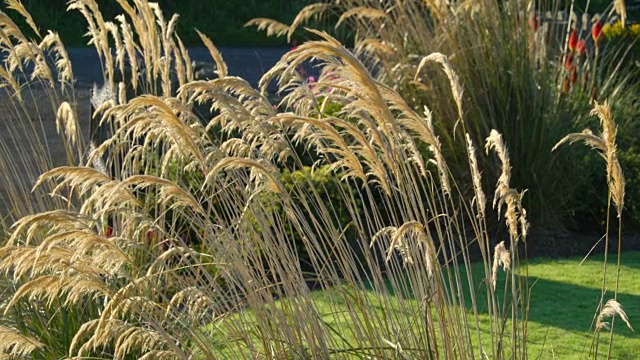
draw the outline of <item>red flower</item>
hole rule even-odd
[[[601,21],[597,20],[597,21],[593,23],[592,28],[591,34],[595,44],[597,46],[602,37],[602,33],[603,25]]]
[[[576,67],[573,67],[571,70],[571,84],[574,85],[577,81],[577,71]]]
[[[576,30],[573,30],[570,35],[568,42],[568,46],[570,51],[573,52],[577,45],[578,41],[578,36]]]
[[[579,56],[583,56],[586,52],[586,41],[583,39],[582,39],[578,41],[576,46],[576,50]]]
[[[113,231],[113,230],[111,226],[107,225],[106,228],[105,234],[106,232],[106,238],[108,238],[112,237]]]
[[[592,91],[590,99],[591,103],[595,103],[597,100],[597,96],[598,90],[597,92],[597,87],[593,86],[595,87],[592,90]]]
[[[539,22],[538,17],[536,14],[534,17],[529,19],[529,24],[534,31],[535,32],[537,31],[539,27]]]
[[[562,91],[566,93],[570,91],[571,87],[571,84],[568,78],[566,76],[563,81],[563,84]]]
[[[573,62],[574,56],[571,52],[566,58],[565,63],[565,67],[567,71],[570,71],[573,66]]]

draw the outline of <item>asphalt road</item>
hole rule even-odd
[[[221,47],[219,49],[228,67],[230,75],[242,77],[256,87],[260,77],[274,65],[290,48],[284,47],[250,48],[229,48]],[[98,56],[96,52],[93,48],[72,48],[68,50],[74,73],[77,79],[77,89],[89,88],[95,83],[101,83],[103,79]],[[206,48],[190,48],[188,50],[192,61],[213,62]]]

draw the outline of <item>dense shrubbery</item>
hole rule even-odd
[[[616,26],[607,25],[603,36],[594,37],[597,20],[579,26],[588,26],[587,31],[571,31],[571,26],[559,26],[551,19],[539,19],[537,14],[544,14],[546,8],[524,10],[514,3],[499,5],[491,2],[466,6],[451,17],[417,1],[400,7],[375,1],[352,0],[335,2],[309,11],[306,16],[319,11],[336,11],[342,14],[341,23],[357,33],[355,50],[364,58],[374,58],[373,67],[378,79],[398,91],[418,110],[425,104],[434,113],[434,123],[442,139],[444,153],[449,157],[449,168],[457,179],[465,179],[467,168],[462,131],[467,131],[478,144],[488,136],[491,129],[500,129],[509,145],[512,162],[527,165],[514,168],[511,180],[517,187],[530,190],[524,200],[531,220],[538,228],[583,230],[599,218],[601,202],[588,203],[583,195],[601,183],[595,176],[592,164],[581,162],[587,151],[551,153],[552,146],[568,132],[581,131],[586,127],[594,128],[594,120],[585,115],[595,99],[609,99],[615,104],[622,137],[635,133],[633,120],[638,112],[640,92],[627,90],[640,87],[640,68],[634,63],[637,57],[631,36],[613,42],[614,33],[622,33]],[[447,93],[448,79],[433,66],[419,66],[420,57],[435,51],[451,55],[451,62],[465,90],[461,108],[453,101],[442,96]],[[495,174],[500,165],[496,158],[480,159],[480,168]],[[409,23],[408,27],[382,26],[386,19],[394,23]],[[300,24],[293,24],[287,31],[294,32]],[[627,151],[627,145],[623,140],[622,151]],[[485,186],[493,182],[489,175]],[[636,27],[629,27],[630,34]]]
[[[350,248],[356,258],[362,253],[356,233],[352,228],[351,221],[365,210],[360,199],[350,198],[350,192],[347,184],[340,181],[343,174],[336,174],[326,165],[314,169],[307,167],[294,171],[284,170],[281,178],[285,189],[299,198],[293,200],[300,203],[317,204],[317,206],[307,208],[303,210],[305,222],[310,224],[330,218],[332,222],[331,226],[337,229],[344,229],[341,235],[345,240],[345,245]],[[313,266],[308,249],[313,247],[305,244],[308,239],[303,239],[298,231],[288,228],[284,234],[290,243],[294,244],[301,264],[301,269],[311,285],[323,269]],[[265,194],[271,199],[265,199],[266,204],[270,204],[265,210],[280,218],[278,222],[286,222],[286,212],[278,198],[277,194]],[[336,246],[332,241],[318,245],[326,249]],[[334,254],[329,261],[336,261]],[[255,226],[259,232],[260,226]]]
[[[252,18],[260,16],[280,17],[292,21],[299,10],[310,2],[306,0],[298,0],[294,1],[282,0],[258,0],[243,1],[242,6],[230,1],[166,0],[156,1],[165,12],[165,16],[169,17],[175,13],[180,14],[180,21],[177,25],[180,33],[184,34],[184,41],[187,46],[201,46],[199,39],[193,30],[196,28],[208,34],[217,44],[231,46],[255,46],[286,45],[285,40],[269,38],[252,30],[244,29],[243,24]],[[42,29],[54,29],[58,31],[67,44],[71,46],[85,46],[88,41],[85,37],[86,27],[82,17],[79,13],[66,11],[67,1],[61,0],[50,1],[32,0],[21,1]],[[96,2],[105,18],[112,18],[121,13],[121,9],[116,0],[98,0]],[[16,19],[25,33],[31,35],[31,30],[22,19]],[[0,10],[5,11],[6,6],[0,4]]]

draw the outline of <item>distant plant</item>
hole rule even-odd
[[[274,34],[292,36],[306,22],[337,13],[336,29],[346,27],[356,34],[354,51],[380,81],[400,93],[414,110],[419,111],[425,105],[433,112],[435,126],[441,135],[444,153],[449,156],[450,169],[456,178],[465,178],[466,160],[461,134],[465,131],[479,144],[494,129],[500,129],[511,148],[511,155],[515,163],[527,165],[514,169],[512,180],[517,187],[530,189],[525,200],[531,220],[542,228],[581,228],[584,224],[574,223],[576,212],[589,211],[595,204],[585,205],[582,195],[593,186],[592,170],[586,166],[574,166],[584,154],[571,158],[557,156],[549,151],[565,133],[582,130],[590,121],[584,116],[594,100],[608,98],[614,103],[635,103],[639,93],[630,90],[636,85],[640,68],[625,65],[633,55],[628,44],[619,45],[607,40],[604,35],[604,21],[595,17],[587,26],[587,32],[578,31],[574,19],[564,26],[541,16],[547,10],[557,11],[556,4],[531,4],[528,8],[516,1],[498,2],[489,0],[446,3],[435,1],[384,2],[365,0],[323,2],[305,7],[291,25],[272,20],[255,20],[253,24]],[[461,109],[455,102],[441,98],[448,80],[432,66],[420,66],[420,58],[433,52],[447,54],[465,91]],[[493,159],[480,159],[479,167],[493,174],[501,166]],[[556,199],[552,204],[547,198]]]
[[[634,40],[638,39],[640,36],[640,24],[633,24],[623,28],[622,21],[617,21],[612,24],[608,23],[604,25],[602,31],[605,37],[610,39],[613,38],[621,38],[628,37]]]

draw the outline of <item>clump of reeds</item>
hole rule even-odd
[[[617,301],[620,282],[620,274],[622,243],[622,214],[624,206],[625,184],[623,173],[617,155],[616,137],[617,127],[613,120],[608,102],[606,101],[602,104],[596,103],[590,114],[599,117],[601,129],[601,136],[596,136],[591,130],[586,129],[581,133],[574,133],[566,136],[558,142],[554,149],[565,143],[572,143],[578,141],[583,141],[588,145],[597,150],[605,161],[607,168],[608,202],[604,250],[605,254],[603,265],[602,295],[594,318],[595,324],[595,332],[593,346],[593,353],[597,358],[600,332],[605,327],[604,318],[619,315],[630,329],[631,327],[625,312]],[[608,258],[611,222],[610,216],[612,203],[615,207],[618,220],[617,227],[618,231],[616,277],[614,298],[604,301],[609,289],[607,281]],[[610,338],[607,357],[610,357],[613,344],[614,321],[612,318],[610,330]]]

